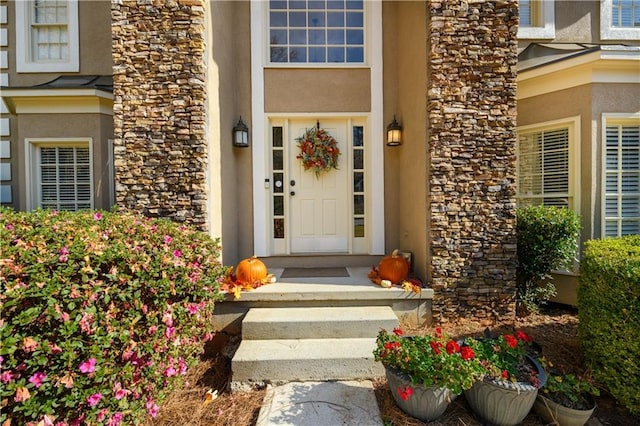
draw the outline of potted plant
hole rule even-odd
[[[532,344],[532,339],[522,331],[517,331],[513,334],[505,334],[495,338],[475,339],[469,338],[464,340],[464,344],[472,348],[484,370],[482,379],[477,381],[469,390],[465,390],[464,394],[472,410],[485,421],[497,425],[515,425],[521,423],[533,406],[539,389],[546,382],[546,375],[544,370],[537,359],[527,353]]]
[[[556,370],[549,370],[547,381],[538,396],[534,405],[534,412],[542,418],[546,424],[552,423],[562,426],[582,426],[589,420],[596,407],[593,396],[599,396],[599,391],[587,377],[561,372]],[[540,360],[545,366],[552,367],[544,358]]]
[[[442,415],[451,401],[465,389],[469,389],[482,374],[483,368],[470,347],[464,347],[444,334],[440,328],[436,328],[434,336],[405,336],[401,328],[395,328],[391,334],[385,330],[380,331],[377,338],[377,346],[374,352],[375,359],[384,365],[388,382],[393,396],[399,407],[408,414],[423,421],[433,421]]]

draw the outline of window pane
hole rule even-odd
[[[286,27],[287,25],[287,14],[284,12],[271,12],[270,15],[270,26],[273,27]]]
[[[282,127],[273,127],[273,146],[276,147],[282,147],[283,145]]]
[[[280,30],[272,29],[270,33],[270,43],[273,45],[283,44],[287,44],[288,40],[287,39],[287,31],[285,30]]]
[[[290,49],[289,60],[291,62],[296,63],[307,62],[306,48],[302,47],[293,47]]]
[[[307,42],[307,31],[305,30],[290,30],[289,33],[289,39],[291,44],[306,44]]]
[[[325,30],[310,30],[309,33],[309,44],[312,45],[324,45],[326,44],[325,37]],[[324,52],[324,48],[323,46],[323,50]]]
[[[328,62],[333,63],[341,63],[345,61],[345,52],[344,48],[339,48],[331,47],[327,49],[328,51]]]
[[[354,169],[363,169],[364,165],[363,150],[359,149],[358,150],[354,150]]]
[[[346,15],[347,27],[363,27],[363,13],[361,12],[347,12]]]
[[[365,225],[364,220],[366,219],[359,217],[361,218],[354,218],[354,237],[358,238],[362,238],[365,237]]]
[[[350,45],[355,45],[355,44],[359,45],[363,44],[363,31],[361,30],[348,30],[346,31],[347,39],[347,44]]]
[[[325,20],[325,13],[323,12],[310,12],[309,15],[309,20],[308,20],[310,28],[323,27],[326,25]]]
[[[274,222],[274,238],[279,239],[281,239],[285,237],[284,223],[284,219],[280,218],[276,218],[273,222]]]
[[[327,26],[330,27],[343,27],[344,25],[344,13],[342,12],[331,12],[327,13]]]
[[[363,136],[363,126],[354,126],[353,129],[353,145],[357,147],[362,147],[364,143]]]
[[[359,215],[365,214],[364,213],[364,195],[354,195],[354,214]]]
[[[283,173],[274,173],[273,176],[273,192],[276,193],[283,193],[284,188],[284,184]]]
[[[352,63],[363,62],[364,60],[364,52],[363,48],[351,48],[353,47],[345,49],[347,50],[347,62]]]
[[[324,47],[318,48],[310,47],[309,50],[309,62],[314,63],[325,63],[326,61],[325,49]]]
[[[354,172],[354,184],[353,188],[354,192],[364,192],[364,173],[362,172]]]
[[[274,201],[274,213],[273,211],[274,216],[283,216],[284,214],[284,197],[282,196],[275,196],[273,197]]]
[[[307,27],[306,13],[302,12],[289,12],[289,26],[292,27]]]
[[[273,169],[278,170],[282,170],[283,168],[283,151],[281,150],[273,150],[272,156],[273,158]]]

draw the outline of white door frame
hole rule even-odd
[[[266,63],[265,44],[266,13],[268,2],[257,0],[251,0],[251,38],[252,124],[251,128],[253,175],[253,214],[254,254],[258,256],[270,256],[271,214],[269,210],[270,202],[270,190],[266,184],[269,174],[269,156],[270,150],[269,119],[278,115],[265,113],[264,92],[264,68]],[[384,210],[384,177],[383,140],[385,129],[383,114],[382,34],[379,30],[382,26],[382,2],[377,0],[368,4],[369,12],[367,18],[367,50],[368,66],[371,72],[371,112],[364,114],[360,112],[333,114],[320,114],[325,117],[349,117],[364,116],[368,117],[367,133],[370,146],[367,179],[367,216],[366,227],[370,240],[369,254],[384,254],[385,229]],[[289,117],[302,117],[315,118],[319,114],[285,114]]]

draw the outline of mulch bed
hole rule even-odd
[[[202,362],[195,368],[190,370],[184,387],[172,393],[162,405],[158,418],[148,422],[145,426],[157,425],[194,426],[250,426],[255,425],[265,393],[265,389],[231,393],[229,387],[231,373],[229,348],[230,337],[221,332],[208,348]],[[584,369],[577,336],[577,311],[571,308],[553,305],[544,309],[541,313],[492,324],[490,328],[493,333],[507,332],[517,328],[532,336],[537,343],[542,346],[544,356],[555,365],[565,365],[570,371],[581,373]],[[404,426],[417,426],[426,424],[404,414],[396,405],[384,378],[374,381],[374,389],[383,420],[387,425]],[[598,406],[594,416],[603,426],[636,426],[639,422],[605,392],[595,400]],[[459,396],[449,407],[441,419],[428,425],[482,425],[480,421],[473,416],[463,396]],[[471,335],[481,336],[487,325],[469,321],[461,321],[454,324],[442,325],[443,330],[455,338]],[[545,424],[535,415],[530,413],[522,424],[526,426],[541,426]],[[405,330],[413,334],[433,332],[433,327]],[[207,403],[207,392],[216,391],[220,395]]]

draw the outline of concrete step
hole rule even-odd
[[[384,369],[381,364],[374,361],[373,352],[376,346],[376,338],[358,338],[334,339],[289,339],[267,340],[243,340],[235,354],[232,361],[232,388],[239,389],[245,383],[273,383],[297,381],[314,381],[368,379],[384,376]]]
[[[293,308],[251,308],[245,317],[242,324],[242,340],[279,339],[308,339],[331,338],[375,338],[381,328],[391,330],[398,325],[398,318],[389,306],[362,306],[358,307],[315,307]]]

